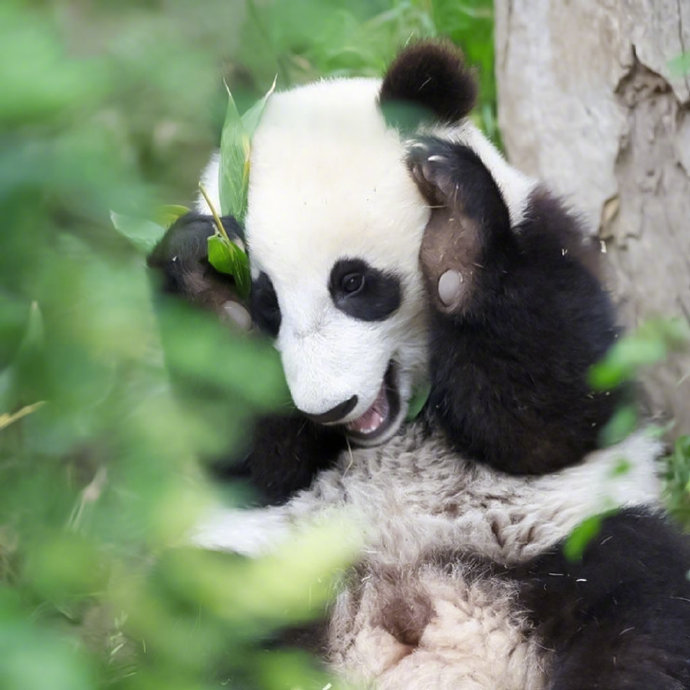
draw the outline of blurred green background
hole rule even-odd
[[[250,563],[238,558],[195,552],[179,545],[213,495],[197,458],[223,455],[239,442],[249,416],[277,405],[283,394],[281,375],[269,350],[233,337],[211,319],[174,304],[154,303],[142,253],[111,227],[110,212],[155,219],[161,204],[192,202],[199,171],[218,139],[226,102],[223,77],[232,88],[241,110],[266,91],[277,73],[279,89],[327,74],[379,75],[400,46],[419,37],[446,35],[462,46],[482,85],[476,120],[497,144],[491,3],[484,0],[279,0],[253,3],[236,0],[177,1],[5,0],[0,4],[0,500],[0,687],[4,690],[114,688],[325,688],[331,680],[303,653],[261,651],[276,626],[313,617],[351,553],[327,531],[310,535],[287,553]],[[167,361],[198,386],[174,396],[164,362],[161,327],[165,336]],[[687,506],[687,454],[679,451],[676,502]],[[228,487],[226,499],[232,500],[239,490]]]

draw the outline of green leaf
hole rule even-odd
[[[268,101],[276,86],[275,78],[270,90],[241,117],[231,93],[228,88],[228,105],[221,137],[219,176],[219,193],[222,214],[232,214],[241,224],[246,216],[251,144],[251,138],[260,121]]]
[[[612,469],[609,474],[609,478],[617,478],[626,475],[631,471],[632,467],[631,463],[625,458],[620,458],[617,463]]]
[[[269,99],[275,90],[277,81],[277,76],[266,94],[249,109],[241,118],[245,133],[247,134],[250,140],[259,124]]]
[[[612,446],[622,441],[634,431],[637,426],[638,417],[636,409],[634,405],[625,405],[618,408],[611,418],[603,428],[600,433],[600,444],[604,447]]]
[[[30,307],[26,329],[19,347],[19,353],[33,350],[42,349],[45,345],[45,330],[43,316],[40,308],[37,302],[32,302]]]
[[[119,233],[126,238],[139,250],[143,253],[148,254],[162,238],[165,233],[166,228],[153,221],[120,214],[112,211],[110,213],[112,224]]]
[[[218,271],[233,277],[239,293],[244,300],[249,296],[250,282],[249,265],[246,253],[233,243],[218,234],[208,237],[208,261]]]
[[[667,347],[661,334],[647,334],[639,332],[625,337],[611,347],[605,358],[590,369],[589,380],[591,385],[598,390],[607,390],[619,385],[633,376],[638,368],[656,363],[664,359],[667,354]]]
[[[686,349],[690,340],[690,326],[686,320],[677,318],[648,319],[635,332],[625,336],[611,347],[604,358],[590,369],[589,382],[596,390],[609,390],[634,377],[639,368],[655,364],[665,359],[670,351]]]
[[[414,390],[408,404],[408,411],[406,417],[406,421],[411,421],[417,418],[427,401],[431,390],[431,385],[429,381],[425,381]]]
[[[577,561],[581,559],[585,549],[592,539],[596,537],[600,531],[602,519],[601,515],[595,515],[587,518],[577,525],[568,537],[563,547],[564,554],[567,560],[571,561]]]
[[[189,212],[190,209],[186,206],[174,204],[160,206],[155,217],[155,222],[164,228],[167,229],[182,216]]]

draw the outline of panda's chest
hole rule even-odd
[[[523,477],[497,476],[495,472],[464,460],[448,449],[442,438],[423,436],[419,430],[411,429],[395,438],[382,449],[359,450],[352,456],[344,456],[338,479],[348,503],[360,519],[371,558],[384,565],[414,563],[431,550],[449,550],[485,559],[504,565],[521,562],[544,550],[566,535],[577,518],[571,512],[563,519],[554,516],[567,500],[566,492],[548,484]]]
[[[330,660],[335,668],[355,682],[373,683],[376,688],[452,689],[540,690],[544,685],[544,670],[548,661],[519,603],[516,583],[502,575],[502,564],[520,561],[538,532],[529,513],[532,481],[498,482],[490,473],[449,453],[444,443],[411,430],[390,442],[385,450],[355,451],[339,474],[346,502],[357,509],[367,538],[362,560],[349,574],[332,608],[328,645]]]

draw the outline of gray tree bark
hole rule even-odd
[[[583,214],[587,227],[601,239],[611,271],[610,284],[626,326],[631,327],[652,316],[680,316],[690,319],[690,74],[674,71],[671,61],[690,50],[690,0],[496,0],[496,65],[500,127],[509,160],[526,172],[542,179]],[[653,410],[674,416],[677,431],[690,431],[690,355],[673,356],[667,364],[648,373],[644,382]]]

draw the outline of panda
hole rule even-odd
[[[547,189],[510,166],[467,118],[475,98],[475,82],[456,50],[443,43],[425,42],[405,47],[382,79],[338,79],[322,81],[273,95],[253,139],[248,210],[244,229],[229,217],[223,224],[247,245],[253,277],[249,309],[254,324],[276,341],[295,408],[291,415],[260,420],[242,469],[265,493],[266,505],[242,511],[217,508],[193,536],[199,546],[256,556],[329,516],[345,514],[364,546],[335,594],[317,647],[333,670],[362,687],[529,690],[690,688],[690,545],[662,513],[656,463],[660,443],[642,431],[611,448],[597,449],[598,433],[628,391],[594,392],[586,384],[586,373],[618,336],[614,311],[597,275],[597,251],[584,240],[577,220]],[[204,214],[195,212],[171,228],[148,262],[165,277],[165,289],[247,325],[229,280],[210,270],[203,247],[212,227]],[[578,559],[567,560],[562,545],[574,528],[592,514],[603,514],[599,530]],[[427,403],[417,420],[405,420],[410,399],[425,380],[431,385]],[[203,174],[208,188],[217,196],[217,160]]]

